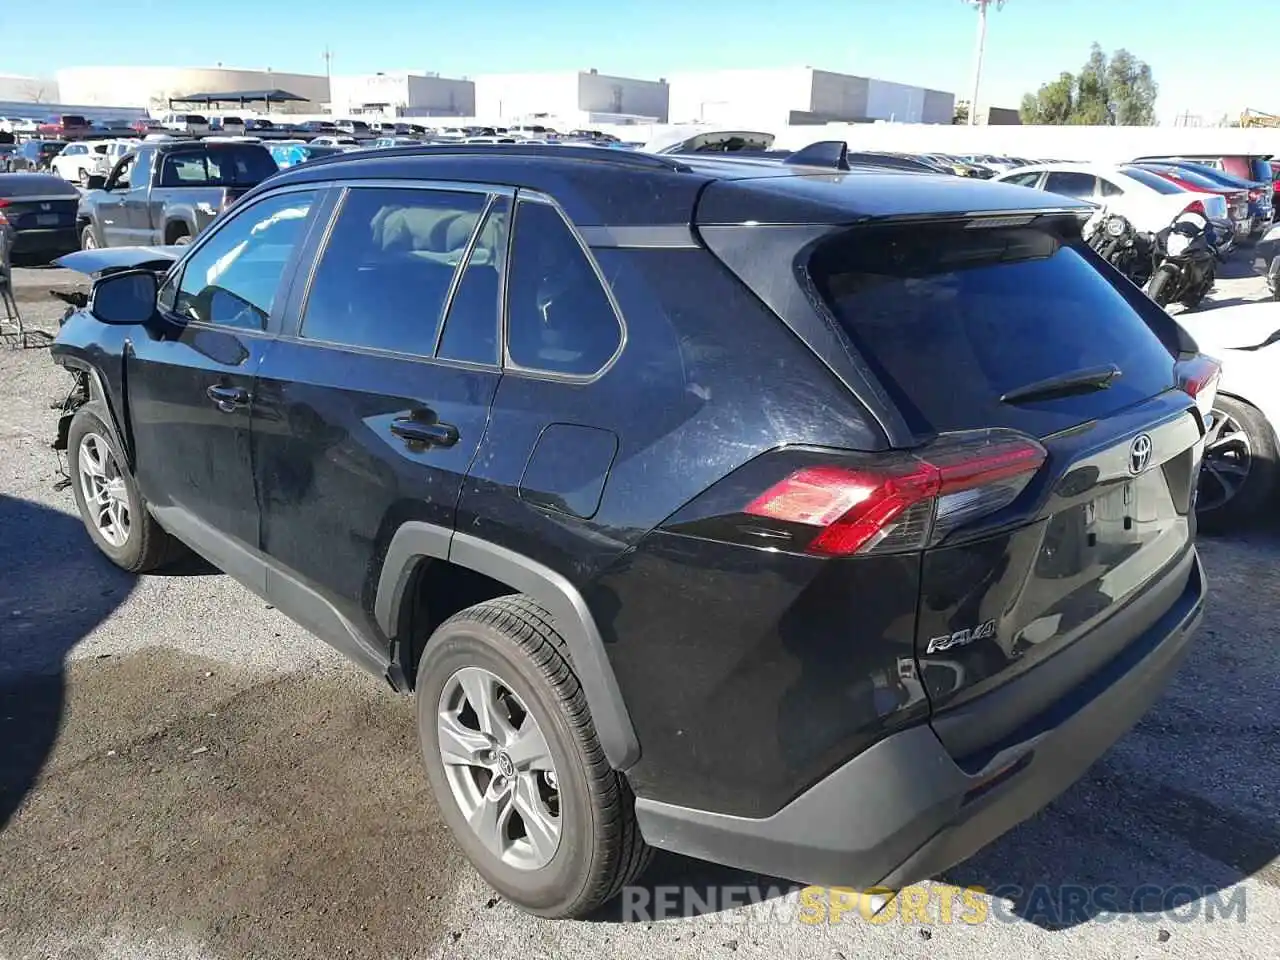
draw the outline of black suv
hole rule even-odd
[[[61,331],[53,355],[80,383],[60,426],[77,503],[94,543],[125,570],[150,571],[190,547],[400,690],[415,692],[426,770],[447,821],[485,879],[512,901],[543,916],[580,916],[620,891],[660,847],[795,880],[893,889],[944,870],[1029,816],[1070,784],[1159,697],[1186,649],[1205,597],[1191,511],[1216,370],[1173,321],[1079,241],[1085,206],[1003,184],[855,167],[818,149],[782,161],[646,155],[585,146],[407,147],[323,159],[277,174],[244,197],[169,265],[153,250],[100,250],[63,260],[88,272],[112,268]]]

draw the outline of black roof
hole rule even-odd
[[[280,89],[264,90],[232,91],[191,94],[179,97],[169,97],[169,103],[196,103],[206,105],[225,102],[235,103],[262,102],[306,102],[308,98]]]
[[[745,222],[839,224],[873,219],[1089,209],[1088,204],[1011,185],[948,175],[852,165],[846,170],[832,170],[762,158],[731,159],[731,155],[657,155],[592,146],[536,145],[436,144],[350,152],[292,167],[269,179],[260,189],[291,183],[371,179],[433,180],[490,183],[539,191],[556,199],[578,226],[688,224],[696,204],[700,224]]]

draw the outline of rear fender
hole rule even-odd
[[[583,689],[603,752],[615,770],[625,771],[640,758],[640,746],[597,625],[580,591],[561,574],[518,553],[471,536],[423,522],[410,521],[398,528],[387,549],[374,600],[374,615],[380,629],[393,643],[401,638],[402,605],[418,564],[441,559],[492,578],[539,602],[551,615],[568,648],[575,672]]]

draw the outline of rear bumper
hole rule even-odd
[[[80,245],[77,230],[73,227],[65,228],[33,229],[13,230],[13,241],[12,253],[55,253],[60,254],[78,250]]]
[[[956,761],[927,724],[892,735],[852,759],[768,818],[755,819],[731,816],[639,798],[635,807],[644,838],[653,846],[773,876],[826,885],[896,889],[934,876],[957,864],[1045,806],[1076,780],[1156,702],[1181,662],[1203,613],[1205,585],[1199,558],[1192,555],[1193,568],[1181,595],[1162,617],[1103,668],[981,758]]]

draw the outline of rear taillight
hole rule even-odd
[[[1046,460],[1046,451],[1034,440],[1008,431],[994,430],[944,436],[917,455],[903,455],[873,466],[849,466],[833,463],[802,467],[783,478],[746,504],[743,514],[809,530],[796,542],[805,552],[833,556],[918,550],[937,542],[960,525],[1010,505]]]
[[[1191,213],[1200,215],[1207,218],[1207,212],[1202,200],[1194,200],[1183,210],[1183,214]]]
[[[4,212],[3,208],[8,207],[11,201],[5,198],[0,198],[0,226],[6,226],[9,222]]]
[[[1248,202],[1255,203],[1259,201],[1263,198],[1263,190],[1254,188],[1248,191]]]
[[[1212,411],[1221,377],[1221,363],[1202,354],[1187,360],[1179,362],[1176,369],[1179,387],[1193,399],[1202,416],[1207,421]]]

